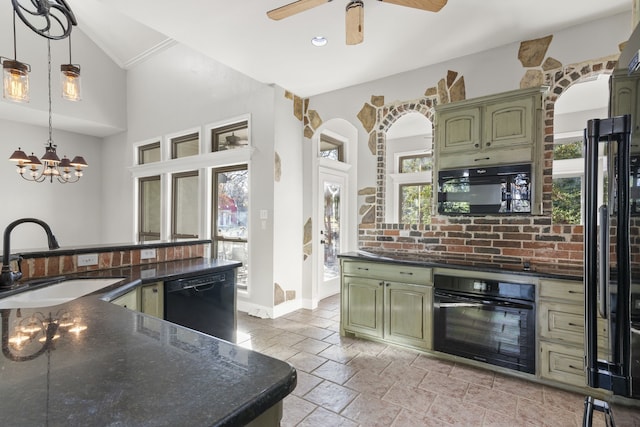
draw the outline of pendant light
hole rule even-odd
[[[13,60],[4,57],[0,57],[0,62],[2,62],[3,72],[3,98],[17,102],[29,102],[29,79],[30,65],[17,61],[16,32],[16,14],[14,10],[13,19],[13,34],[14,56]]]
[[[83,171],[88,165],[83,156],[77,156],[70,160],[64,155],[61,160],[56,153],[57,145],[53,144],[52,130],[52,90],[51,76],[52,72],[51,57],[51,40],[59,40],[70,36],[72,26],[77,25],[74,15],[65,2],[58,3],[48,3],[49,7],[41,7],[40,2],[27,2],[20,4],[20,0],[12,0],[14,11],[14,52],[15,50],[15,19],[16,13],[26,25],[39,35],[47,38],[48,88],[48,139],[44,154],[40,160],[32,153],[29,157],[19,147],[8,160],[16,162],[17,172],[26,180],[37,182],[52,182],[69,183],[77,182],[83,175]],[[71,43],[69,39],[69,53],[70,63],[61,65],[63,98],[76,101],[80,99],[80,66],[71,63]],[[3,68],[9,68],[4,64],[14,65],[6,59],[3,63]],[[19,71],[25,67],[17,67]],[[30,11],[29,7],[36,7]],[[5,79],[5,90],[7,84]],[[28,90],[28,79],[26,87]]]

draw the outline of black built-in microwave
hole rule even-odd
[[[466,214],[523,214],[531,213],[532,190],[531,181],[531,164],[519,164],[490,167],[449,170],[443,170],[438,173],[438,213],[455,215]]]

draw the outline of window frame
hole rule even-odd
[[[169,140],[170,150],[170,159],[177,159],[195,156],[200,154],[200,132],[192,132],[183,135],[171,137]],[[197,153],[184,156],[178,156],[178,146],[183,143],[190,142],[196,140]]]
[[[345,163],[345,143],[338,139],[330,136],[324,133],[323,132],[320,136],[318,148],[319,151],[318,156],[326,159]],[[323,156],[322,153],[337,150],[338,155],[338,159],[332,159],[329,157]],[[323,145],[330,145],[334,148],[328,149],[323,149]]]
[[[212,128],[210,129],[211,147],[211,152],[222,152],[235,149],[233,148],[227,148],[220,150],[219,140],[218,136],[225,133],[238,131],[247,129],[247,136],[248,146],[251,146],[249,120],[247,119],[243,119],[241,120]],[[242,148],[241,146],[236,148]]]
[[[200,171],[196,170],[193,171],[188,171],[175,173],[171,174],[171,199],[170,203],[171,209],[171,222],[170,239],[178,239],[199,238],[199,235],[185,234],[177,233],[176,229],[177,225],[177,212],[176,199],[178,188],[176,184],[178,179],[194,177],[198,178],[198,187],[197,191],[200,195],[199,183]],[[200,229],[199,224],[200,221],[199,202],[196,210],[198,217],[196,221],[198,230]]]
[[[151,143],[143,144],[137,146],[137,164],[142,165],[161,162],[162,160],[161,144],[160,140]],[[147,162],[143,162],[144,154],[145,152],[149,151],[159,149],[159,158],[157,161]]]
[[[138,180],[138,237],[139,241],[160,240],[161,238],[161,231],[162,227],[161,223],[162,207],[162,201],[160,201],[160,229],[157,233],[153,232],[143,232],[145,223],[144,221],[145,215],[143,214],[144,210],[144,197],[143,184],[146,182],[158,181],[160,185],[160,199],[162,199],[162,182],[161,175],[152,175],[154,176],[139,177]]]

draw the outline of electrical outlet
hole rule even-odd
[[[152,249],[145,249],[141,250],[140,258],[144,260],[145,259],[149,259],[156,258],[156,249],[154,248]]]
[[[82,255],[78,255],[77,258],[77,264],[79,267],[84,266],[98,265],[98,254],[84,254]]]

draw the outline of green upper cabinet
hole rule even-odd
[[[626,114],[631,114],[632,126],[632,140],[631,153],[640,153],[640,116],[640,98],[638,95],[640,92],[640,76],[636,75],[629,76],[625,70],[618,70],[613,75],[611,79],[610,104],[610,116],[616,116]]]
[[[439,169],[447,169],[490,166],[508,163],[533,163],[540,149],[542,134],[542,94],[546,87],[520,90],[442,105],[436,107],[436,159]]]

